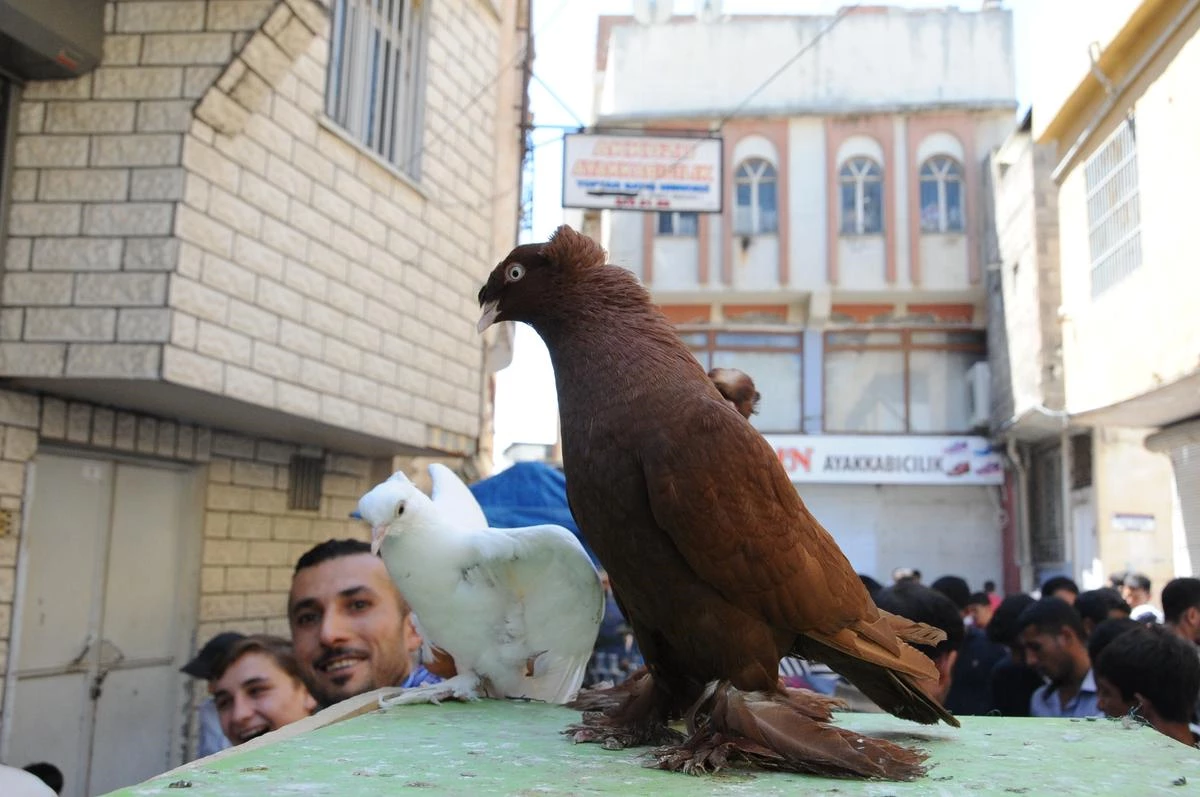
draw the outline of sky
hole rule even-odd
[[[530,86],[530,100],[535,124],[541,126],[533,132],[534,154],[533,219],[528,241],[545,240],[564,219],[561,206],[562,126],[576,127],[591,120],[597,22],[601,14],[631,14],[633,0],[533,0],[534,76]],[[513,364],[497,374],[495,445],[497,470],[508,465],[502,453],[513,442],[553,444],[557,434],[557,408],[552,367],[544,345],[530,327],[517,323]],[[722,9],[725,14],[831,14],[849,3],[845,0],[723,0]],[[1024,102],[1028,94],[1027,44],[1035,0],[1009,0],[1002,5],[1013,10],[1018,97]],[[979,9],[981,0],[894,0],[890,5],[910,7],[943,7],[955,5],[964,10]],[[675,14],[694,14],[696,0],[673,0]],[[764,80],[779,65],[762,63]],[[794,54],[779,53],[780,64]]]

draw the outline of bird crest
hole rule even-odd
[[[560,225],[537,253],[558,266],[570,265],[584,268],[603,267],[607,262],[607,252],[591,238],[573,229],[567,225]]]

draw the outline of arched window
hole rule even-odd
[[[778,231],[777,188],[777,175],[775,167],[763,158],[748,158],[738,167],[735,178],[736,190],[736,209],[734,233],[744,235],[774,233]]]
[[[939,155],[927,159],[920,169],[920,207],[922,232],[933,233],[961,233],[964,229],[962,168],[957,161],[947,156]]]
[[[883,231],[883,193],[882,170],[878,163],[866,156],[856,156],[843,163],[839,171],[839,179],[841,194],[841,234],[846,235],[867,235],[878,234]]]

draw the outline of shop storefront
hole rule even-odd
[[[972,436],[766,435],[804,501],[822,524],[831,532],[857,571],[889,584],[893,567],[919,568],[926,584],[944,574],[964,576],[973,589],[980,589],[985,579],[1002,583],[1002,520],[1001,489],[1005,475],[1001,456],[985,438]]]

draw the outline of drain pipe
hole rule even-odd
[[[1072,501],[1072,464],[1071,439],[1068,431],[1069,421],[1064,417],[1060,435],[1062,523],[1064,539],[1063,549],[1065,562],[1069,567],[1069,576],[1077,582],[1081,571],[1080,564],[1076,559],[1078,547],[1075,535]]]
[[[1017,545],[1016,556],[1021,592],[1029,592],[1032,588],[1032,560],[1030,526],[1030,514],[1028,494],[1028,472],[1014,437],[1009,437],[1006,442],[1007,455],[1016,473],[1016,514],[1017,528],[1016,541]]]

